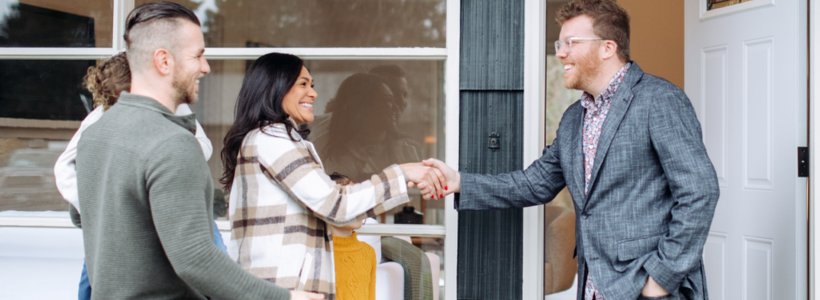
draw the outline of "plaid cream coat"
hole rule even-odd
[[[293,130],[288,136],[284,124],[279,123],[248,133],[244,140],[238,160],[230,198],[230,218],[232,225],[232,237],[228,244],[229,255],[247,271],[256,276],[270,281],[281,287],[325,294],[327,299],[335,299],[335,277],[331,237],[325,222],[340,225],[373,217],[408,201],[406,178],[401,168],[396,165],[392,165],[367,181],[351,186],[339,186],[328,177],[312,144],[304,140]]]

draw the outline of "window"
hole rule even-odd
[[[0,0],[0,47],[112,47],[113,9],[112,1],[107,0],[64,1],[42,0]]]
[[[443,62],[436,60],[306,60],[306,67],[310,70],[318,96],[314,104],[315,121],[309,124],[310,134],[308,138],[314,143],[328,173],[336,172],[347,176],[356,182],[368,180],[370,176],[395,163],[417,162],[429,157],[444,158],[443,107]],[[253,60],[210,60],[211,73],[202,79],[200,99],[192,108],[214,146],[214,155],[209,163],[214,182],[218,182],[223,170],[218,154],[222,149],[221,141],[233,122],[234,104],[246,69]],[[400,220],[422,224],[444,225],[443,203],[439,201],[423,201],[417,189],[410,189],[412,211],[398,207],[380,216],[380,223],[393,223],[397,213]],[[344,85],[356,93],[339,93],[340,88]]]
[[[290,53],[302,57],[315,80],[318,96],[314,109],[320,120],[331,120],[334,105],[359,106],[365,118],[338,112],[339,128],[310,124],[311,136],[328,168],[359,180],[387,165],[435,157],[455,165],[458,159],[458,126],[446,126],[449,119],[455,125],[458,119],[458,84],[459,3],[455,0],[406,0],[292,1],[174,0],[195,11],[201,22],[212,72],[201,80],[200,101],[191,107],[215,148],[209,164],[215,184],[223,172],[219,152],[222,148],[222,139],[233,121],[234,104],[247,67],[253,59],[270,52]],[[122,38],[124,19],[133,7],[151,1],[139,0],[0,0],[0,226],[31,227],[72,227],[67,215],[68,205],[55,189],[53,165],[91,108],[91,95],[80,85],[87,68],[124,50]],[[457,221],[451,197],[446,200],[422,201],[417,189],[411,189],[411,203],[380,215],[378,225],[366,225],[358,231],[360,235],[405,236],[420,250],[437,255],[439,264],[431,267],[440,279],[434,286],[443,299],[455,299],[455,271],[450,274],[444,270],[455,270]],[[403,100],[390,102],[345,98],[337,92],[345,80],[358,73],[364,73],[378,78],[377,83],[360,84],[357,89],[383,92]],[[379,138],[349,145],[357,136],[346,136],[340,139],[323,138],[345,133],[350,128],[366,128],[374,131]],[[221,231],[229,230],[229,221],[217,221]],[[445,281],[454,286],[444,293]]]
[[[299,1],[279,0],[213,1],[173,0],[194,10],[202,23],[207,47],[436,47],[441,48],[445,46],[444,22],[446,17],[445,0],[414,0],[410,1],[392,0],[383,1],[363,0],[328,1],[324,0],[305,0]],[[136,0],[136,6],[155,0]]]

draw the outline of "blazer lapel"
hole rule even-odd
[[[594,185],[602,164],[606,157],[610,145],[629,107],[634,96],[631,89],[643,75],[643,71],[634,63],[627,72],[624,79],[613,97],[609,112],[604,122],[598,144],[590,179],[589,194],[593,191]]]
[[[573,180],[573,186],[570,186],[570,191],[578,191],[576,195],[580,195],[580,197],[572,197],[577,203],[578,207],[583,207],[583,203],[585,202],[585,196],[583,192],[584,186],[584,157],[582,149],[583,145],[582,133],[585,109],[580,108],[579,118],[575,123],[575,127],[571,129],[570,148],[572,161],[571,162],[572,168],[571,172]]]

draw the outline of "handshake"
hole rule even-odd
[[[433,199],[442,199],[447,195],[459,192],[461,180],[460,174],[438,159],[431,158],[418,163],[408,163],[400,165],[408,179],[407,186],[410,187],[417,186],[421,192],[422,197],[426,200]]]

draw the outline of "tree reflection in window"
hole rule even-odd
[[[278,47],[445,47],[446,4],[445,0],[307,0],[300,1],[280,0],[257,0],[235,1],[204,0],[200,1],[184,0],[171,0],[192,9],[200,19],[207,47],[245,47],[249,42]],[[159,0],[136,0],[136,5]]]
[[[707,2],[707,11],[711,10],[725,7],[737,4],[749,2],[754,0],[702,0]]]

